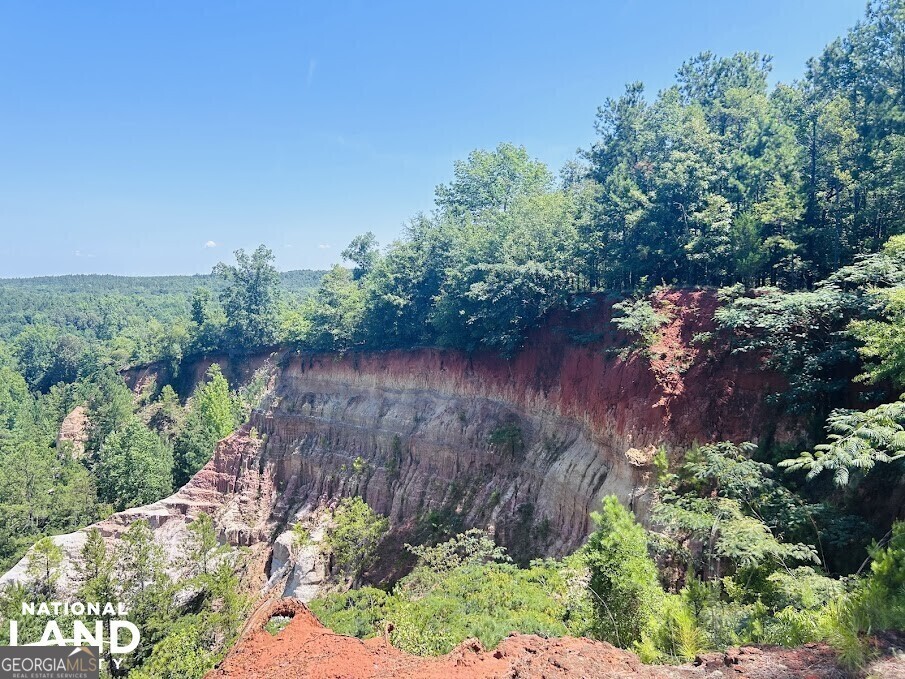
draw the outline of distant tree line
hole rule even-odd
[[[132,277],[90,275],[76,275],[21,279],[0,279],[0,341],[9,344],[30,387],[43,392],[59,382],[68,382],[89,375],[107,364],[117,369],[161,359],[178,363],[189,348],[193,292],[218,296],[229,282],[217,275],[191,276]],[[274,293],[282,304],[303,298],[318,286],[324,272],[303,270],[279,273]]]

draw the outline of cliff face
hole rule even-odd
[[[223,538],[233,544],[256,545],[265,552],[273,543],[272,571],[286,563],[285,542],[276,539],[289,523],[343,496],[360,495],[377,511],[386,515],[402,537],[429,523],[459,530],[472,526],[490,527],[517,557],[561,554],[577,547],[590,530],[589,514],[606,494],[615,494],[644,519],[648,506],[653,454],[659,445],[675,452],[694,442],[760,440],[764,435],[789,438],[788,430],[763,427],[776,417],[764,403],[764,395],[780,385],[750,360],[692,339],[711,329],[715,300],[704,292],[671,292],[661,298],[672,318],[648,352],[627,352],[628,338],[612,329],[610,303],[598,299],[579,312],[558,314],[530,337],[520,354],[508,361],[490,353],[471,356],[433,349],[338,355],[280,354],[273,390],[245,427],[219,444],[212,461],[175,495],[156,504],[115,515],[100,526],[113,540],[135,517],[147,517],[171,550],[184,523],[202,509],[214,514]],[[136,383],[149,378],[147,370],[130,378]],[[256,368],[263,360],[254,357],[247,364]],[[209,360],[192,372],[202,375]]]
[[[613,354],[627,339],[610,330],[610,305],[600,300],[586,311],[554,317],[511,362],[490,354],[471,356],[436,350],[363,354],[286,356],[268,406],[252,415],[251,425],[265,438],[260,459],[277,495],[272,520],[286,520],[298,507],[356,493],[397,525],[410,524],[429,513],[467,525],[493,526],[504,544],[539,554],[560,554],[579,545],[589,530],[589,514],[606,494],[614,494],[644,517],[647,506],[652,457],[657,445],[676,450],[697,441],[761,439],[767,410],[762,397],[776,385],[753,365],[721,351],[708,351],[693,343],[691,338],[709,328],[715,301],[702,292],[673,292],[663,301],[672,305],[673,318],[647,356],[637,352],[624,361]]]

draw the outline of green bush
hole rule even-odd
[[[520,427],[514,424],[497,427],[488,437],[488,443],[496,449],[513,457],[524,448],[524,443],[522,431]]]
[[[372,565],[376,557],[376,550],[388,527],[387,519],[377,514],[359,497],[342,499],[333,515],[333,521],[324,538],[324,544],[333,557],[336,568],[345,576],[357,577]]]
[[[663,592],[658,582],[656,566],[648,553],[648,541],[645,529],[637,523],[631,513],[621,505],[615,495],[604,498],[602,510],[591,515],[598,528],[591,536],[582,551],[583,558],[590,572],[589,588],[592,593],[596,610],[593,631],[596,637],[625,648],[640,640],[651,619],[663,606]]]
[[[640,639],[635,643],[635,649],[644,662],[679,662],[693,660],[698,654],[706,649],[706,637],[690,605],[683,596],[669,595],[663,598],[660,614],[651,619],[647,630],[642,631]]]
[[[310,602],[310,609],[321,621],[336,633],[363,638],[370,638],[378,634],[386,617],[386,609],[388,594],[382,590],[370,587],[363,588],[342,593],[331,593]]]
[[[561,636],[566,634],[565,582],[554,566],[537,565],[524,570],[509,564],[461,565],[437,577],[430,591],[422,596],[408,596],[402,586],[402,592],[388,603],[388,618],[395,625],[391,638],[395,645],[405,651],[422,655],[433,655],[446,653],[467,638],[476,637],[488,648],[493,648],[512,631],[545,636]]]
[[[545,636],[561,636],[568,633],[585,634],[590,628],[586,589],[574,585],[583,569],[577,560],[534,562],[526,569],[504,562],[505,554],[483,531],[472,530],[436,547],[410,548],[421,558],[416,569],[398,583],[392,594],[368,587],[341,594],[330,594],[311,603],[311,609],[325,625],[337,632],[365,638],[377,635],[387,623],[392,624],[391,641],[397,648],[420,655],[445,654],[467,638],[477,637],[489,649],[512,632],[530,633]]]
[[[129,679],[200,679],[212,669],[218,656],[207,649],[210,644],[204,637],[204,625],[199,621],[187,616],[180,625],[156,644],[148,660],[139,668],[129,673]]]
[[[670,319],[667,314],[654,308],[650,301],[645,298],[626,300],[613,305],[613,309],[617,314],[612,321],[616,327],[634,337],[638,348],[647,349],[657,341],[657,333],[662,326],[668,323]]]

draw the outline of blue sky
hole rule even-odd
[[[774,79],[788,81],[802,75],[805,61],[862,16],[861,0],[689,0],[566,2],[373,2],[302,2],[218,0],[129,1],[3,0],[0,11],[0,277],[77,273],[156,274],[205,272],[235,249],[265,243],[275,251],[279,269],[323,268],[339,260],[339,252],[355,234],[372,229],[383,244],[399,236],[403,223],[418,211],[431,209],[434,186],[449,179],[453,161],[503,141],[518,143],[555,169],[592,141],[595,108],[630,81],[643,80],[651,93],[669,84],[682,61],[701,51],[757,50],[774,55]]]

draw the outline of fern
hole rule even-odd
[[[852,472],[857,472],[858,478],[862,477],[878,463],[892,463],[905,457],[905,394],[899,401],[888,403],[866,411],[834,410],[827,420],[828,441],[815,447],[815,452],[804,452],[796,458],[784,460],[778,465],[792,471],[807,471],[807,477],[810,481],[825,471],[832,471],[835,485],[845,487],[853,481]]]

